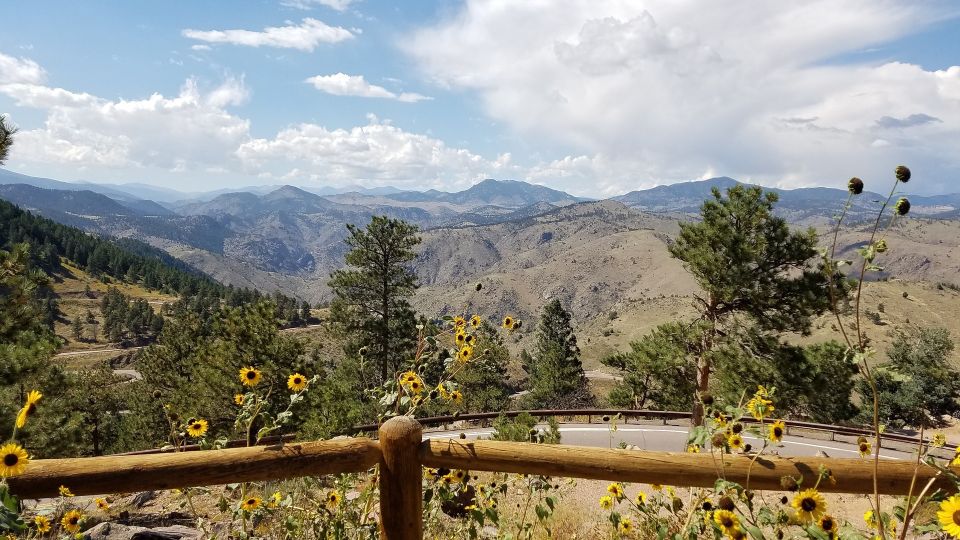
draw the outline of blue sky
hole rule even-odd
[[[960,192],[960,12],[954,3],[883,0],[818,0],[787,5],[751,0],[716,2],[687,0],[421,1],[399,3],[370,0],[303,0],[114,2],[11,1],[0,41],[0,110],[22,129],[6,167],[19,172],[68,180],[148,183],[187,191],[262,184],[395,186],[408,189],[462,189],[486,177],[523,179],[587,196],[604,196],[659,184],[722,175],[783,187],[844,184],[852,174],[886,184],[896,163],[907,163],[915,172],[915,192]]]

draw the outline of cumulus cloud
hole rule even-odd
[[[37,63],[32,60],[23,58],[18,58],[0,53],[0,84],[13,84],[17,83],[34,84],[38,84],[44,81],[46,77],[46,73]]]
[[[373,85],[366,81],[362,75],[349,75],[340,72],[330,75],[318,75],[305,80],[319,90],[333,95],[391,99],[403,102],[415,102],[433,99],[420,94],[403,92],[398,94],[379,86]]]
[[[357,0],[282,0],[281,5],[298,9],[306,10],[318,6],[324,6],[339,11],[345,11]]]
[[[392,185],[416,188],[449,188],[466,187],[485,177],[503,177],[516,172],[508,153],[489,160],[466,149],[451,147],[440,140],[421,134],[410,133],[370,115],[367,125],[343,129],[330,129],[320,125],[305,123],[282,130],[273,138],[254,139],[240,146],[237,153],[249,171],[256,171],[264,178],[321,182],[339,184],[362,182],[368,185]]]
[[[140,100],[112,100],[64,89],[24,83],[0,85],[0,92],[12,98],[19,106],[41,109],[47,114],[43,127],[22,130],[19,134],[14,158],[19,161],[52,164],[121,169],[155,168],[171,171],[204,170],[233,163],[236,168],[235,149],[249,138],[249,122],[231,114],[224,107],[241,103],[249,96],[241,80],[229,79],[221,85],[207,92],[202,92],[194,79],[186,81],[176,96],[167,97],[157,93]]]
[[[665,0],[567,0],[560,2],[499,2],[467,0],[459,11],[417,32],[402,45],[426,77],[444,87],[477,93],[487,114],[527,140],[539,141],[541,153],[570,156],[532,168],[531,174],[549,181],[549,174],[557,174],[556,185],[581,193],[594,188],[593,180],[619,179],[616,189],[624,191],[661,182],[699,178],[707,171],[790,187],[827,183],[839,186],[852,175],[887,179],[897,162],[910,163],[918,178],[926,177],[928,189],[956,189],[945,180],[960,173],[960,155],[951,150],[960,144],[960,67],[936,70],[899,62],[850,63],[849,55],[890,42],[948,16],[941,3],[916,3],[903,0],[820,0],[789,4],[751,0],[695,4]]]
[[[37,109],[46,115],[42,126],[21,130],[11,162],[16,166],[28,165],[46,170],[81,171],[89,177],[134,179],[141,175],[173,179],[206,178],[213,175],[287,182],[317,182],[346,185],[364,182],[373,185],[404,185],[408,187],[464,188],[485,177],[522,176],[524,171],[514,166],[508,153],[489,159],[464,148],[453,147],[428,135],[409,132],[370,115],[365,125],[336,129],[309,123],[288,127],[271,137],[253,138],[250,122],[230,110],[249,101],[251,94],[242,77],[229,78],[213,88],[203,88],[194,78],[186,81],[175,96],[156,93],[141,99],[109,99],[87,93],[26,82],[0,84],[0,93],[12,99],[18,107]],[[17,65],[35,66],[37,74],[43,71],[28,60]],[[11,80],[42,80],[36,76]]]
[[[291,24],[280,27],[268,27],[261,31],[255,31],[239,29],[225,30],[202,30],[186,29],[182,31],[182,36],[196,40],[211,43],[221,43],[257,47],[291,48],[306,51],[314,51],[321,43],[336,43],[354,38],[354,33],[344,28],[330,26],[321,21],[311,18],[306,18],[298,25]]]

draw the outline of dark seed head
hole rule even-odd
[[[911,176],[911,170],[905,166],[901,165],[895,168],[895,173],[896,177],[899,182],[906,183],[910,180]]]
[[[862,180],[857,177],[852,177],[848,182],[848,191],[854,195],[858,195],[862,193],[864,188],[864,184]]]
[[[901,216],[907,215],[911,207],[909,200],[905,197],[901,197],[896,203],[894,207],[897,214]]]
[[[701,395],[701,400],[704,406],[711,406],[714,402],[714,398],[711,394],[707,393],[705,393]]]
[[[724,496],[719,499],[718,503],[718,507],[723,510],[729,511],[733,511],[735,508],[735,504],[732,498],[728,496]]]
[[[738,434],[742,432],[744,428],[743,429],[743,425],[739,423],[735,423],[732,427],[732,430],[734,434]]]
[[[483,288],[482,283],[478,282],[475,286],[475,290],[478,292]]]

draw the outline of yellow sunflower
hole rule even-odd
[[[634,500],[635,504],[638,506],[643,506],[647,501],[647,494],[641,491],[636,496]]]
[[[502,323],[502,327],[508,330],[513,330],[516,324],[516,320],[510,315],[504,317]]]
[[[831,537],[836,533],[837,529],[837,524],[833,517],[828,515],[825,515],[820,518],[819,523],[820,527]]]
[[[691,444],[687,446],[686,452],[689,453],[700,453],[701,449],[700,445],[695,444]]]
[[[607,510],[612,509],[614,505],[614,501],[612,497],[608,495],[604,495],[599,500],[599,504],[602,509]]]
[[[247,497],[241,504],[241,509],[248,512],[251,512],[257,509],[261,505],[262,501],[259,497],[251,496],[253,497]]]
[[[867,526],[872,529],[876,529],[877,524],[873,510],[867,510],[864,514],[863,518]]]
[[[342,496],[339,492],[335,490],[331,490],[327,495],[325,501],[325,505],[327,509],[332,510],[336,509],[340,504],[342,500]]]
[[[608,485],[607,492],[617,500],[621,500],[624,496],[624,492],[623,488],[621,484],[616,482]]]
[[[742,436],[739,434],[732,434],[728,437],[727,442],[731,449],[736,450],[742,450],[744,446],[744,442]]]
[[[797,494],[792,501],[791,505],[797,512],[798,517],[801,522],[808,523],[818,520],[826,513],[826,504],[822,495],[815,489],[807,489]]]
[[[462,363],[466,363],[472,358],[473,354],[473,348],[469,346],[463,346],[457,353],[457,360]]]
[[[931,445],[938,448],[943,447],[946,443],[946,437],[944,433],[938,431],[933,437],[931,441]]]
[[[858,443],[858,450],[861,457],[866,457],[870,455],[871,451],[871,447],[870,443],[865,440],[863,440]]]
[[[208,429],[208,422],[203,419],[197,419],[190,423],[187,427],[187,432],[189,436],[195,438],[199,438],[204,436]]]
[[[110,506],[106,499],[102,498],[95,499],[95,504],[97,505],[98,509],[104,512],[108,512],[110,510]]]
[[[16,419],[16,427],[19,429],[24,427],[29,416],[33,414],[36,410],[36,406],[38,402],[42,397],[41,393],[35,390],[33,390],[28,393],[26,402],[19,412]]]
[[[51,523],[49,518],[45,516],[41,515],[34,516],[34,525],[38,533],[45,534],[51,530]]]
[[[457,328],[464,328],[467,322],[465,318],[461,316],[456,316],[453,320],[453,325]]]
[[[234,403],[239,406],[243,405],[245,398],[244,394],[238,394],[240,393],[234,395]]]
[[[781,442],[782,438],[785,433],[786,428],[785,423],[781,420],[776,420],[770,425],[769,430],[769,439],[773,442]]]
[[[953,458],[950,463],[951,466],[956,466],[960,465],[960,446],[958,446],[955,451],[955,454]]]
[[[72,533],[77,533],[80,528],[80,522],[83,518],[83,514],[78,510],[74,509],[66,513],[61,520],[61,524],[64,529]]]
[[[937,513],[938,520],[943,531],[956,539],[960,539],[960,495],[955,495],[941,502],[939,511]]]
[[[467,339],[467,335],[463,332],[462,331],[458,331],[455,335],[455,342],[458,346],[462,346],[466,343]]]
[[[466,336],[466,345],[473,346],[476,344],[477,339],[475,335],[471,334]]]
[[[448,395],[450,396],[450,400],[454,402],[455,403],[462,403],[463,399],[463,397],[462,393],[458,390],[454,390]]]
[[[262,372],[255,368],[247,366],[239,370],[240,379],[243,385],[252,387],[257,385],[261,380],[262,376]]]
[[[64,486],[65,485],[60,485],[58,489],[59,495],[62,497],[73,497],[75,496],[68,487]]]
[[[477,315],[473,315],[470,320],[470,324],[473,328],[479,327],[482,322],[481,316]]]
[[[620,518],[618,525],[618,530],[620,534],[630,534],[633,530],[633,526],[632,521],[628,518]]]
[[[732,512],[727,510],[719,509],[714,512],[714,522],[720,527],[724,533],[729,535],[731,531],[735,530],[739,528],[739,518]]]
[[[26,451],[20,445],[13,443],[8,443],[0,447],[0,456],[2,456],[2,463],[0,463],[0,478],[4,478],[16,476],[22,474],[30,460]]]
[[[307,386],[307,381],[306,377],[299,373],[295,373],[290,375],[287,382],[287,385],[290,390],[294,392],[300,392],[304,390]]]

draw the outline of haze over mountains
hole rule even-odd
[[[101,234],[140,239],[164,250],[225,283],[283,292],[315,303],[330,298],[325,284],[330,272],[343,265],[345,223],[365,224],[372,215],[384,214],[412,222],[423,228],[420,255],[415,265],[423,287],[417,298],[418,307],[434,313],[459,309],[465,300],[486,313],[512,312],[525,317],[533,316],[546,299],[559,296],[582,321],[606,312],[625,302],[649,301],[692,292],[694,284],[666,249],[681,220],[693,218],[713,187],[723,190],[738,183],[727,176],[636,191],[602,201],[591,201],[549,188],[517,181],[485,180],[462,192],[346,189],[263,186],[235,191],[188,194],[136,184],[110,185],[59,182],[0,170],[0,197],[63,223]],[[960,282],[960,194],[929,197],[912,197],[912,217],[931,220],[920,229],[904,228],[906,250],[899,251],[889,267],[914,279]],[[822,226],[830,222],[848,196],[844,190],[825,188],[773,190],[779,194],[778,212],[794,224]],[[853,224],[877,212],[882,196],[866,192],[855,200],[850,219]],[[472,286],[478,279],[490,284],[483,294],[472,294]],[[854,249],[859,237],[849,234],[840,250]]]

